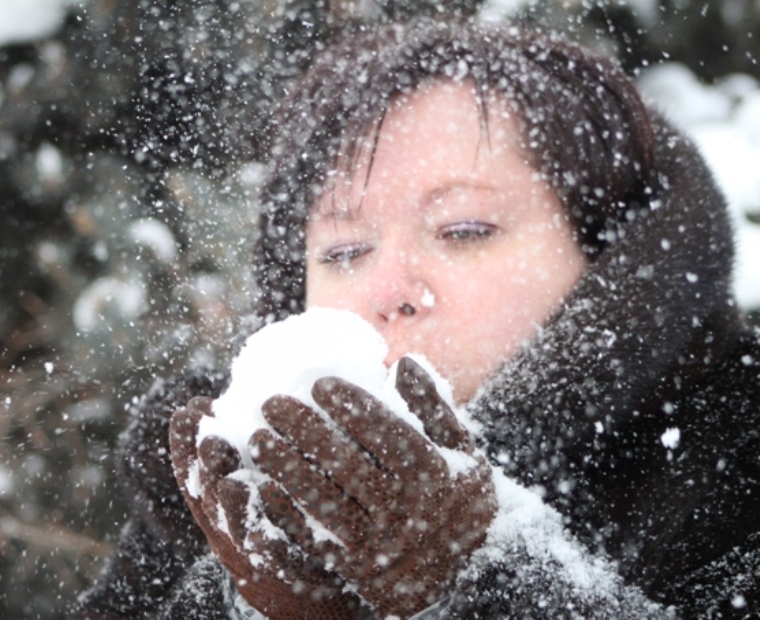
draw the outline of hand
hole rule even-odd
[[[474,455],[472,439],[437,393],[432,381],[416,363],[406,358],[400,360],[396,387],[425,428],[425,436],[395,415],[374,397],[354,385],[337,378],[318,379],[313,388],[314,399],[340,428],[335,428],[302,403],[290,397],[275,396],[263,404],[264,417],[284,440],[265,430],[256,431],[251,440],[252,456],[259,467],[281,485],[282,490],[272,491],[262,504],[269,518],[309,555],[353,585],[381,616],[409,617],[444,597],[464,560],[482,544],[496,508],[491,470],[484,457]],[[455,475],[435,445],[449,449],[453,459],[465,466]],[[308,523],[302,514],[306,513],[315,520]]]
[[[240,593],[252,606],[272,620],[339,618],[358,618],[362,613],[359,598],[345,591],[342,579],[306,558],[283,537],[275,538],[255,526],[261,517],[251,499],[250,489],[245,482],[227,477],[241,468],[240,458],[236,449],[222,439],[213,436],[205,438],[196,451],[196,441],[199,421],[203,415],[212,415],[210,398],[194,398],[186,407],[174,413],[170,427],[170,448],[175,475],[191,512],[203,531],[212,550],[231,574]],[[289,501],[274,483],[269,482],[259,488],[260,495],[266,502]]]

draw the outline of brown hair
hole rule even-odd
[[[649,116],[633,84],[617,64],[555,35],[511,27],[423,20],[401,25],[389,24],[355,33],[321,53],[282,106],[278,126],[279,137],[272,150],[274,162],[271,177],[263,192],[259,236],[255,247],[254,272],[258,288],[257,315],[270,322],[304,310],[305,284],[305,223],[311,206],[326,188],[327,173],[336,168],[339,156],[350,165],[363,138],[377,139],[378,127],[392,99],[435,79],[472,80],[481,103],[481,115],[487,127],[486,95],[493,92],[515,106],[520,122],[523,145],[536,169],[545,174],[561,198],[574,225],[582,250],[593,259],[605,247],[632,208],[646,203],[652,181],[650,171],[654,157],[654,141]]]

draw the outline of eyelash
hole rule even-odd
[[[439,233],[438,237],[456,243],[463,243],[476,242],[493,236],[497,231],[497,227],[492,224],[484,222],[461,222],[446,227]]]
[[[326,251],[319,261],[320,264],[339,267],[346,265],[366,254],[372,250],[371,246],[364,244],[349,244],[337,246]]]
[[[495,225],[483,222],[461,222],[447,226],[438,234],[438,238],[456,244],[464,244],[482,241],[494,235],[498,229]],[[319,260],[320,264],[336,267],[344,267],[372,251],[372,246],[364,243],[339,245],[326,251]]]

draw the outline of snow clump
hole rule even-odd
[[[320,412],[310,393],[314,382],[323,377],[336,376],[359,386],[380,400],[392,411],[424,435],[421,422],[409,412],[407,405],[395,388],[395,364],[390,370],[383,364],[389,350],[382,337],[371,325],[356,314],[348,311],[323,308],[313,308],[303,313],[269,325],[249,337],[237,358],[232,363],[230,388],[211,405],[215,417],[204,417],[199,426],[198,445],[206,436],[217,435],[238,449],[246,465],[251,464],[246,443],[256,430],[269,427],[261,412],[261,405],[273,395],[289,395]],[[452,403],[451,388],[423,357],[412,355],[432,377],[440,394],[447,402]]]

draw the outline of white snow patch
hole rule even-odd
[[[196,458],[190,465],[188,472],[188,477],[186,483],[186,488],[190,496],[197,499],[201,496],[201,488],[199,470],[200,465],[198,460]]]
[[[305,510],[301,510],[307,525],[310,529],[315,543],[330,542],[337,546],[345,547],[345,544],[319,521],[307,512]]]
[[[466,472],[477,466],[477,461],[475,457],[467,454],[459,450],[455,450],[441,447],[437,448],[446,461],[448,466],[450,475],[453,477]]]
[[[248,187],[258,187],[263,183],[267,176],[268,169],[265,165],[257,162],[249,162],[240,166],[238,170],[238,175],[241,182]]]
[[[482,22],[501,22],[516,14],[519,11],[530,4],[534,0],[486,0],[481,7],[477,15],[478,20]]]
[[[436,301],[435,294],[426,287],[422,296],[420,302],[423,307],[430,308],[434,308]]]
[[[106,315],[115,315],[125,322],[136,318],[148,309],[147,297],[143,285],[136,279],[122,279],[109,276],[105,276],[95,281],[81,293],[74,305],[73,312],[73,318],[76,328],[83,332],[93,332],[106,322]]]
[[[34,76],[34,66],[24,63],[22,63],[15,66],[11,71],[6,81],[6,86],[9,92],[13,94],[19,93],[30,83]]]
[[[613,568],[605,561],[589,554],[565,531],[560,514],[542,501],[538,495],[506,477],[500,469],[492,468],[499,510],[488,531],[486,542],[482,548],[475,553],[473,566],[477,566],[479,559],[497,561],[504,558],[504,548],[522,547],[528,555],[544,564],[553,562],[559,565],[558,577],[568,581],[580,590],[588,590],[612,592],[617,583],[618,578]]]
[[[15,487],[13,471],[7,468],[0,466],[0,497],[8,495],[13,491]]]
[[[39,177],[42,182],[48,184],[57,184],[63,182],[64,172],[64,167],[62,155],[58,149],[45,141],[39,148],[35,156],[35,166]]]
[[[747,603],[745,598],[742,594],[737,594],[732,598],[731,603],[732,607],[736,609],[741,609],[745,607]]]
[[[136,243],[151,250],[156,257],[166,264],[170,264],[176,259],[178,252],[177,243],[170,229],[163,223],[153,218],[144,218],[133,221],[128,228],[128,236]]]
[[[47,265],[53,265],[62,260],[61,252],[59,246],[52,242],[48,241],[41,241],[37,247],[37,254],[41,262]]]
[[[220,504],[216,504],[217,512],[216,525],[219,530],[227,535],[227,537],[231,539],[231,535],[227,515],[225,511]]]
[[[661,441],[664,447],[669,449],[673,449],[677,448],[680,443],[680,429],[675,427],[669,428],[661,435]]]
[[[72,421],[77,422],[95,421],[104,420],[111,415],[111,406],[110,401],[106,398],[98,398],[94,397],[86,400],[77,401],[68,406],[64,411]]]
[[[644,72],[638,80],[638,85],[643,94],[658,103],[671,120],[684,129],[688,129],[698,123],[723,119],[730,112],[730,102],[719,92],[701,83],[696,75],[685,65],[678,63],[663,63]]]
[[[49,36],[61,27],[68,7],[74,5],[77,0],[0,0],[0,46],[37,40]]]
[[[327,309],[313,309],[304,313],[267,326],[250,336],[231,368],[231,383],[227,391],[213,403],[214,417],[205,417],[201,420],[198,441],[209,435],[218,435],[237,447],[243,457],[247,456],[247,441],[257,429],[270,428],[261,412],[261,407],[268,398],[277,394],[290,395],[317,410],[311,394],[311,388],[317,379],[327,376],[339,376],[360,386],[384,401],[397,405],[398,393],[385,399],[387,371],[382,362],[387,352],[387,347],[381,336],[355,314]]]
[[[735,230],[737,258],[734,270],[733,288],[740,306],[746,309],[760,308],[760,225],[751,222],[748,217],[749,213],[760,214],[760,146],[760,83],[749,75],[738,74],[730,75],[713,85],[702,84],[688,68],[678,63],[663,63],[644,72],[637,82],[645,98],[649,99],[694,140],[714,173],[718,183],[726,195]]]

